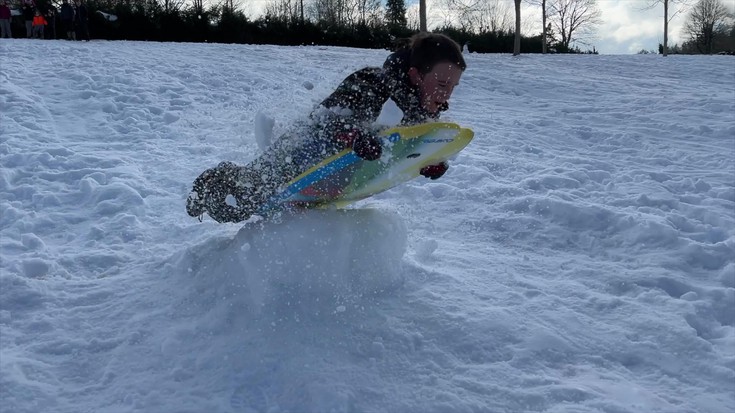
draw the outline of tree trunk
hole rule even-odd
[[[420,27],[420,31],[425,32],[427,31],[427,11],[426,0],[420,0],[419,5],[419,13]]]
[[[664,0],[664,29],[663,52],[663,57],[666,57],[668,54],[667,48],[668,34],[668,12],[669,0]]]
[[[515,0],[516,25],[515,31],[516,29],[514,44],[514,50],[513,55],[516,56],[520,54],[521,42],[521,0]]]
[[[542,8],[542,24],[543,28],[542,35],[542,54],[546,54],[547,52],[547,26],[546,22],[547,18],[546,11],[546,0],[542,0],[541,4]]]

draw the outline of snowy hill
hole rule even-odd
[[[476,137],[440,181],[416,180],[342,211],[322,211],[236,226],[187,217],[183,203],[194,177],[224,159],[244,164],[259,153],[254,119],[274,119],[276,136],[305,114],[355,68],[382,64],[386,51],[333,48],[115,42],[75,42],[18,40],[0,43],[0,412],[678,412],[725,413],[735,405],[735,69],[729,56],[547,56],[467,55],[469,66],[444,118],[474,129]]]

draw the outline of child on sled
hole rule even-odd
[[[218,222],[238,222],[246,220],[281,186],[323,159],[350,147],[357,156],[372,162],[382,156],[382,145],[372,127],[387,100],[392,99],[403,112],[402,125],[412,125],[435,119],[448,108],[448,101],[466,66],[459,44],[443,34],[419,33],[411,38],[409,44],[389,56],[382,68],[368,67],[350,74],[311,114],[307,123],[294,128],[275,142],[260,156],[244,167],[223,161],[217,167],[206,170],[196,179],[187,201],[187,213],[193,217],[201,217],[205,212]],[[437,180],[448,170],[448,164],[444,162],[421,169],[421,175]],[[237,201],[236,206],[227,202],[228,195]]]

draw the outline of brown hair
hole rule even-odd
[[[458,65],[463,71],[467,68],[459,44],[444,34],[420,32],[410,38],[410,47],[409,67],[416,67],[422,75],[431,71],[436,64],[442,62],[447,62]]]

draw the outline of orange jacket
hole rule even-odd
[[[47,25],[47,23],[46,19],[42,16],[34,16],[32,25],[35,26],[43,25]]]

